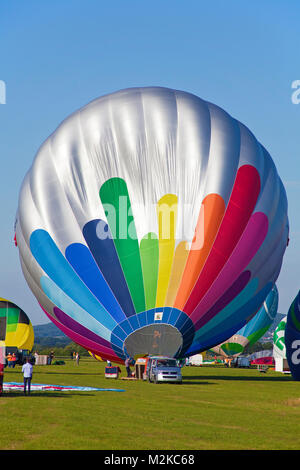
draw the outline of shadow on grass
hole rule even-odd
[[[274,377],[263,374],[260,376],[232,376],[218,375],[206,376],[202,378],[205,380],[211,380],[238,381],[251,381],[268,382],[268,381],[272,382],[291,381],[292,379],[293,378],[284,376],[280,377]],[[199,382],[199,378],[201,380],[202,377],[196,376],[184,376],[183,379],[184,381],[187,380],[193,381],[193,383],[202,383],[204,382]]]
[[[99,373],[89,373],[83,372],[77,371],[79,372],[59,371],[60,372],[55,371],[51,371],[37,370],[33,369],[33,374],[46,375],[57,375],[72,376],[70,375],[79,376],[88,376],[101,377],[101,374],[103,377],[103,372],[102,374],[98,372]],[[15,371],[18,373],[19,372],[18,376],[19,375],[22,375],[21,371]],[[6,373],[6,377],[8,377],[8,373]],[[6,372],[5,370],[4,373]]]
[[[192,386],[197,385],[215,385],[215,383],[206,381],[196,380],[192,382],[187,382],[185,381],[186,377],[183,377],[183,380],[182,385]],[[166,386],[173,386],[171,387],[180,386],[181,388],[181,384],[169,382],[160,382],[157,384],[157,387]],[[149,385],[153,386],[156,384],[149,384]],[[199,377],[196,378],[199,379]]]
[[[80,392],[73,393],[68,391],[69,392],[56,392],[52,391],[50,392],[44,391],[38,392],[40,391],[32,391],[30,395],[26,395],[26,398],[30,399],[31,398],[41,397],[45,398],[54,397],[52,398],[58,397],[71,398],[71,397],[76,395],[78,395],[76,396],[83,395],[83,392],[81,395]],[[21,398],[25,398],[23,392],[15,392],[11,391],[13,392],[3,392],[0,398],[13,398],[17,397]],[[84,391],[84,396],[94,396],[94,395],[85,392]]]

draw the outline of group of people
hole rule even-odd
[[[71,359],[77,362],[75,363],[78,365],[79,365],[80,357],[80,356],[79,352],[77,352],[73,351],[72,353],[71,351]]]
[[[16,357],[15,353],[8,353],[6,357],[8,366],[10,368],[14,368],[17,361],[17,355]]]
[[[31,389],[31,384],[33,372],[33,366],[30,357],[27,357],[24,365],[23,363],[22,369],[24,384],[24,395],[30,395]],[[9,354],[7,355],[8,367],[14,367],[17,359],[15,354]],[[125,365],[128,377],[133,376],[131,371],[130,366],[132,364],[132,360],[128,357],[125,361]],[[71,355],[71,357],[79,366],[79,361],[80,357],[79,353],[74,351]],[[111,367],[111,362],[107,360],[107,365]],[[51,354],[51,363],[53,359],[54,354]]]

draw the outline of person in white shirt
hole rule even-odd
[[[27,386],[28,394],[29,396],[30,394],[30,389],[32,376],[33,368],[32,364],[30,363],[30,359],[28,358],[27,357],[26,362],[22,367],[22,371],[24,379],[24,395],[26,395],[26,388]]]

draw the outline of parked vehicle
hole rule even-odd
[[[4,353],[6,357],[10,352],[10,354],[14,353],[16,356],[16,364],[21,365],[23,365],[26,361],[27,357],[31,358],[30,359],[30,361],[33,365],[35,362],[35,357],[31,354],[29,350],[21,349],[16,348],[18,347],[8,347],[4,348],[5,352]],[[4,367],[8,366],[7,365],[7,360],[5,360]]]
[[[150,382],[158,383],[161,382],[167,382],[182,383],[182,379],[181,368],[177,364],[176,359],[163,356],[151,356],[147,358],[146,370],[144,378]]]
[[[248,368],[250,368],[250,360],[246,357],[239,356],[241,357],[237,357],[232,360],[231,367]]]
[[[203,363],[203,356],[201,354],[197,354],[192,356],[189,358],[189,365],[192,366],[201,366]]]

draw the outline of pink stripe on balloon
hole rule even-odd
[[[258,199],[260,188],[260,177],[257,169],[250,165],[243,165],[238,170],[228,205],[217,235],[205,264],[193,288],[192,292],[183,309],[184,312],[191,316],[196,307],[214,283],[216,278],[228,261],[237,245],[248,224]]]
[[[200,317],[194,325],[195,330],[197,331],[216,315],[218,313],[222,310],[237,297],[246,286],[249,281],[251,277],[251,271],[244,271],[235,281],[230,287],[216,302],[202,317]]]
[[[115,362],[122,364],[125,362],[116,355],[112,349],[101,346],[95,342],[88,339],[76,333],[70,329],[66,327],[61,323],[57,321],[54,317],[50,316],[48,312],[43,308],[41,304],[40,305],[44,312],[51,321],[72,340],[86,349],[96,354],[105,358],[106,359],[110,359]]]
[[[263,212],[257,212],[252,215],[242,235],[235,248],[224,267],[210,288],[194,310],[190,316],[194,323],[198,322],[201,317],[206,314],[216,302],[228,289],[233,284],[240,274],[248,265],[262,244],[268,232],[268,218]],[[219,311],[214,310],[211,318]]]

